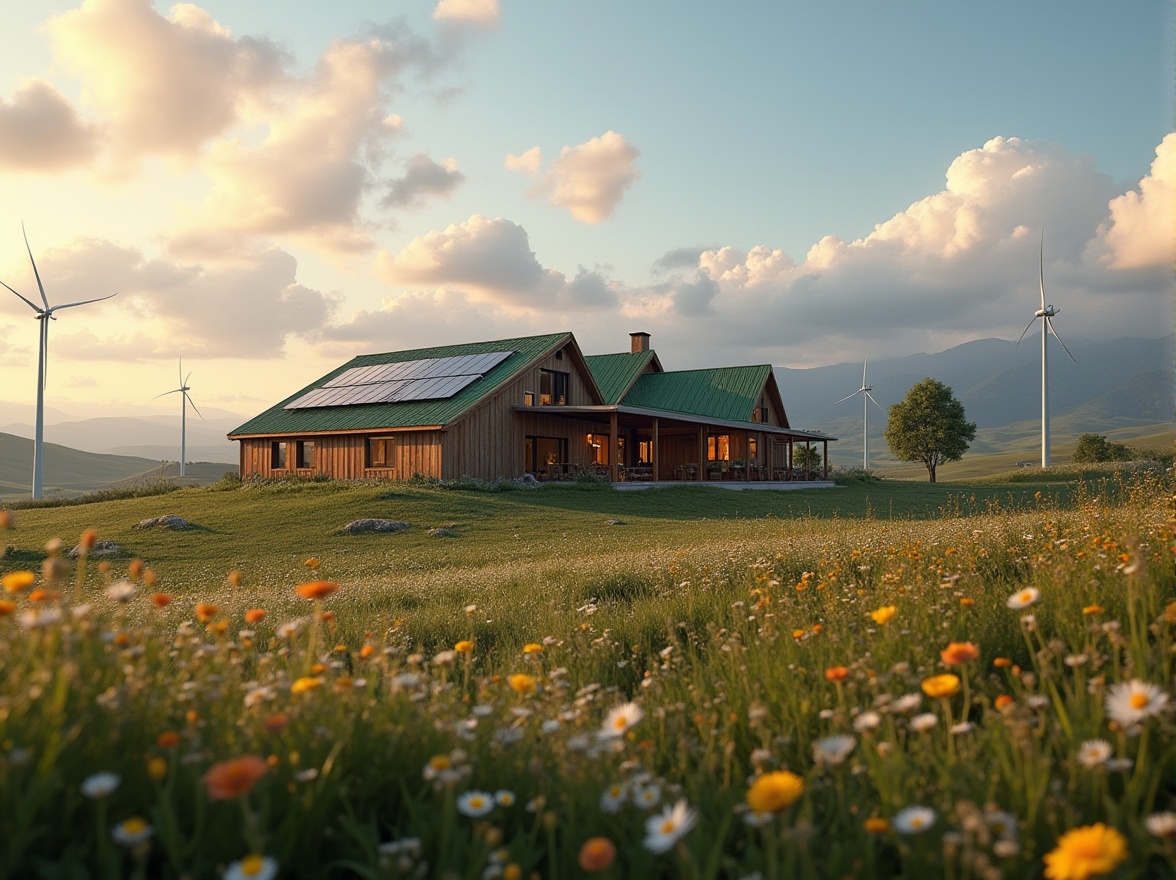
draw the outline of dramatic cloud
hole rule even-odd
[[[508,220],[474,215],[464,223],[452,225],[442,232],[431,232],[412,241],[397,255],[380,254],[381,273],[392,283],[409,286],[458,287],[472,294],[474,298],[513,308],[538,310],[597,309],[615,306],[619,298],[614,285],[597,272],[583,269],[570,281],[561,273],[542,267],[530,247],[526,229]]]
[[[603,135],[573,147],[564,147],[531,191],[532,195],[545,198],[553,205],[567,209],[576,220],[596,225],[611,217],[620,204],[626,189],[642,176],[635,165],[640,152],[616,132],[608,131]],[[539,148],[535,147],[520,155],[508,155],[505,163],[508,170],[520,170],[532,176],[537,175],[541,160]]]
[[[496,26],[500,19],[500,10],[498,0],[440,0],[432,13],[435,20],[448,23],[473,24],[484,26]]]
[[[230,129],[248,106],[264,100],[266,90],[280,80],[286,60],[281,50],[269,41],[248,37],[236,39],[204,10],[192,4],[176,4],[166,19],[154,10],[152,0],[86,0],[81,7],[53,18],[48,28],[59,64],[82,77],[85,98],[108,120],[117,153],[124,158],[149,153],[195,155],[206,141]]]
[[[421,153],[410,158],[405,165],[405,175],[392,181],[387,194],[380,203],[386,207],[416,209],[429,198],[447,198],[465,181],[464,175],[458,170],[456,159],[448,158],[437,164],[425,154]]]
[[[7,103],[0,97],[0,169],[42,172],[58,171],[85,161],[94,155],[97,146],[94,132],[82,122],[72,105],[46,81],[31,79],[23,83]]]
[[[314,340],[328,321],[335,304],[332,298],[298,284],[296,259],[279,249],[241,253],[233,264],[212,267],[149,259],[139,251],[102,240],[88,239],[38,255],[38,264],[51,304],[81,300],[117,293],[118,297],[88,308],[84,326],[116,321],[123,332],[68,331],[75,313],[64,311],[61,332],[56,333],[55,348],[74,359],[123,360],[175,356],[177,348],[207,357],[262,358],[280,354],[289,335]],[[24,268],[10,284],[19,291],[37,290],[29,269]],[[12,297],[0,301],[1,312],[17,315],[28,308]]]
[[[1176,134],[1168,134],[1157,148],[1150,174],[1140,182],[1138,191],[1128,192],[1111,201],[1109,220],[1100,230],[1101,247],[1106,247],[1101,259],[1111,268],[1125,270],[1150,270],[1164,272],[1170,276],[1173,265],[1176,240]]]

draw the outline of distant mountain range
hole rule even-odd
[[[897,359],[869,361],[868,380],[881,410],[871,405],[869,414],[871,466],[891,463],[883,435],[890,405],[899,402],[911,387],[929,376],[949,385],[979,430],[972,452],[1025,450],[1027,457],[1039,456],[1041,371],[1039,337],[1019,344],[999,339],[976,340],[936,354],[919,354]],[[1093,343],[1067,342],[1074,356],[1073,361],[1051,340],[1049,367],[1051,434],[1059,443],[1072,442],[1082,432],[1109,434],[1119,439],[1171,430],[1174,416],[1173,335],[1158,339],[1123,339]],[[862,363],[851,363],[801,370],[777,367],[777,378],[791,425],[831,433],[840,439],[829,448],[832,463],[860,465],[862,450],[862,396],[835,403],[861,386]]]
[[[950,386],[980,430],[969,452],[1037,460],[1040,453],[1040,343],[1030,338],[1018,345],[1008,340],[986,339],[967,343],[942,352],[869,362],[868,378],[881,410],[870,405],[870,466],[883,470],[900,465],[889,454],[883,436],[889,407],[903,398],[911,386],[930,376]],[[1081,432],[1102,433],[1122,442],[1174,432],[1173,335],[1158,339],[1123,339],[1094,343],[1068,342],[1075,361],[1052,343],[1050,363],[1051,429],[1055,446],[1072,446]],[[70,494],[174,472],[179,453],[179,420],[172,416],[72,418],[65,412],[46,410],[46,486]],[[817,430],[840,438],[829,447],[832,464],[860,465],[862,456],[862,397],[836,402],[860,388],[863,368],[859,362],[808,369],[776,368],[777,378],[792,428]],[[204,410],[207,420],[188,419],[187,460],[211,464],[187,468],[196,481],[213,480],[238,464],[238,448],[224,436],[247,420],[236,413]],[[0,412],[23,420],[0,426],[0,496],[25,495],[31,474],[32,406],[0,404]]]

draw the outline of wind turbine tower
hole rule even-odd
[[[179,365],[180,386],[176,389],[156,395],[156,398],[173,393],[181,393],[181,438],[179,468],[179,477],[185,477],[186,447],[186,411],[189,404],[203,421],[203,417],[187,392],[191,391],[188,383],[191,373],[184,377],[182,371],[182,358]]]
[[[112,294],[99,298],[53,306],[49,305],[44,287],[27,239],[27,234],[22,223],[22,232],[42,302],[40,307],[2,281],[0,284],[27,304],[35,313],[36,320],[40,321],[37,390],[35,425],[32,499],[41,499],[43,495],[43,446],[44,424],[44,391],[47,373],[47,345],[49,320],[57,320],[55,312],[60,310],[79,306],[108,299],[117,294]]]
[[[1054,329],[1052,319],[1060,310],[1045,302],[1043,261],[1044,229],[1042,229],[1039,257],[1039,270],[1040,306],[1018,340],[1018,345],[1038,318],[1042,320],[1041,357],[1042,366],[1041,371],[1041,466],[1047,469],[1050,465],[1050,435],[1048,401],[1048,377],[1047,366],[1048,334],[1052,333],[1071,360],[1076,360]]]
[[[868,355],[863,362],[863,372],[862,385],[858,390],[836,402],[841,403],[858,394],[863,394],[863,470],[869,470],[868,437],[868,404],[872,403],[881,410],[883,409],[871,395],[872,387],[868,382],[866,373],[867,369]]]

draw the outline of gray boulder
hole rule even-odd
[[[162,528],[172,530],[186,530],[194,527],[193,525],[185,519],[177,515],[163,515],[142,520],[132,528],[139,529]]]
[[[406,522],[372,518],[366,518],[350,522],[339,529],[339,533],[349,535],[375,533],[393,533],[405,531],[410,528],[410,524]]]

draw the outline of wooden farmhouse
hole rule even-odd
[[[241,477],[327,476],[344,479],[382,478],[407,479],[418,473],[440,479],[518,477],[528,473],[542,480],[567,479],[592,472],[613,480],[690,481],[828,479],[828,435],[791,429],[771,365],[665,372],[645,333],[631,333],[631,351],[585,357],[571,332],[359,356],[240,426],[229,437],[240,442]],[[821,444],[821,473],[802,472],[793,466],[796,446]]]

